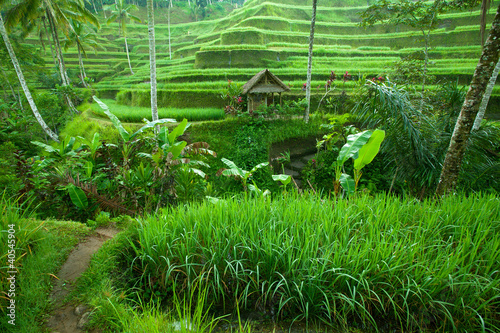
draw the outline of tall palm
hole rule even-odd
[[[151,103],[152,117],[152,121],[158,120],[157,99],[157,89],[156,66],[155,44],[154,21],[153,4],[153,0],[147,0],[148,29],[149,43],[150,67],[151,95]]]
[[[495,15],[489,35],[484,47],[473,77],[459,116],[456,123],[444,161],[439,182],[435,194],[441,196],[452,192],[455,188],[467,145],[468,140],[484,94],[489,81],[493,73],[495,66],[499,59],[500,39],[500,5]]]
[[[499,74],[500,70],[500,61],[498,61],[494,69],[487,86],[480,105],[472,130],[475,131],[479,129],[488,105],[491,95]]]
[[[494,70],[490,79],[484,95],[477,115],[473,127],[473,131],[478,130],[484,116],[492,91],[497,79],[500,69],[500,60],[496,66]],[[482,0],[481,5],[480,27],[481,43],[482,48],[484,48],[485,37],[486,25],[486,17],[491,4],[490,0]]]
[[[90,29],[85,25],[72,19],[70,21],[72,28],[68,35],[68,37],[65,41],[64,46],[65,50],[72,45],[76,45],[78,53],[80,73],[80,76],[83,86],[88,87],[86,80],[87,77],[84,66],[82,56],[87,57],[86,52],[86,48],[90,48],[96,51],[100,47],[96,40],[96,33]]]
[[[51,32],[54,45],[56,60],[61,78],[62,86],[71,86],[65,65],[60,43],[59,28],[67,36],[72,28],[69,20],[72,19],[84,22],[90,22],[98,27],[99,23],[97,19],[85,6],[84,0],[21,0],[7,11],[6,22],[8,26],[14,26],[20,23],[24,27],[34,26],[33,22],[37,20],[40,16],[46,18]],[[69,108],[74,112],[77,112],[69,96],[65,96]]]
[[[30,106],[35,117],[47,135],[53,140],[58,141],[58,137],[47,125],[40,114],[32,97],[21,69],[7,33],[2,16],[0,14],[0,34],[1,34],[10,57],[13,64],[20,83]]]
[[[126,33],[127,31],[126,27],[128,19],[138,22],[142,22],[139,18],[129,13],[133,10],[137,10],[137,6],[132,4],[126,4],[124,0],[116,0],[115,4],[110,6],[105,6],[106,10],[111,10],[112,12],[107,21],[107,25],[118,20],[119,26],[119,30],[121,34],[124,38],[126,54],[131,74],[134,74],[131,65],[129,53]]]
[[[310,103],[311,86],[312,66],[312,57],[313,49],[314,35],[316,15],[317,0],[313,0],[313,4],[312,13],[309,43],[308,64],[307,73],[306,94],[306,98],[307,104],[304,116],[304,120],[307,124],[308,120],[309,122]]]

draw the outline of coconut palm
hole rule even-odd
[[[120,34],[123,35],[125,44],[125,49],[127,56],[128,63],[131,73],[134,74],[131,65],[128,47],[126,32],[127,32],[126,27],[127,22],[129,19],[138,22],[142,22],[139,18],[129,13],[133,10],[137,10],[137,6],[132,4],[126,4],[124,0],[116,0],[115,4],[110,6],[105,6],[105,10],[111,10],[112,12],[107,21],[107,25],[118,20]]]
[[[151,103],[152,117],[152,121],[158,120],[157,99],[157,89],[156,66],[155,43],[154,25],[153,0],[147,0],[148,26],[149,45],[150,67],[151,93]]]
[[[68,37],[65,41],[64,46],[65,50],[72,45],[76,45],[78,53],[80,73],[80,75],[83,86],[88,87],[86,80],[87,77],[84,66],[82,56],[87,57],[86,52],[86,48],[92,48],[95,52],[97,48],[100,47],[96,40],[96,36],[95,32],[90,29],[85,25],[72,19],[71,18],[70,23],[72,28],[68,35]]]
[[[58,141],[58,137],[47,125],[40,114],[32,97],[21,69],[7,33],[2,16],[0,14],[0,34],[1,34],[10,57],[13,64],[20,83],[30,106],[35,117],[47,135],[53,140]]]
[[[67,36],[72,28],[69,20],[72,19],[83,22],[89,22],[98,27],[99,23],[96,17],[90,11],[85,8],[84,0],[25,0],[17,3],[7,11],[6,20],[6,24],[10,27],[16,26],[20,23],[24,29],[36,26],[35,21],[39,18],[45,17],[49,26],[54,46],[56,61],[61,78],[62,86],[65,87],[71,85],[65,65],[60,43],[59,28]],[[73,112],[77,112],[72,102],[70,97],[66,95],[66,101],[69,107]]]
[[[307,104],[304,116],[304,120],[306,123],[309,121],[310,101],[311,82],[312,68],[312,55],[313,49],[314,35],[316,15],[317,0],[313,0],[313,5],[311,23],[309,42],[308,64],[307,73],[306,94],[306,98]]]
[[[468,92],[459,116],[444,160],[439,182],[436,191],[436,195],[444,195],[450,193],[455,189],[462,162],[470,134],[489,80],[499,59],[500,39],[500,7],[499,5],[487,40],[485,43],[482,54],[477,66]]]

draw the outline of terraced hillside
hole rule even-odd
[[[306,77],[308,38],[310,26],[312,1],[286,0],[250,0],[241,8],[234,9],[223,18],[198,22],[171,24],[170,29],[166,22],[166,9],[155,11],[155,23],[158,79],[158,101],[160,106],[183,107],[201,107],[224,106],[218,94],[229,79],[242,84],[263,68],[268,68],[292,88],[289,94],[295,98],[306,94],[300,90]],[[359,25],[359,12],[366,8],[366,1],[351,0],[352,6],[341,7],[338,1],[321,1],[317,14],[313,67],[313,96],[317,100],[324,92],[324,85],[331,70],[341,75],[347,71],[355,77],[362,75],[372,76],[390,74],[392,63],[423,48],[422,33],[400,26],[396,27],[379,25],[365,29]],[[146,24],[132,23],[128,25],[128,42],[135,75],[131,75],[127,65],[123,39],[118,32],[118,23],[109,25],[103,24],[99,34],[99,42],[104,49],[96,54],[89,52],[85,63],[88,75],[96,80],[94,87],[102,97],[117,97],[121,102],[136,105],[147,105],[149,101],[149,62],[147,28]],[[440,25],[431,35],[431,60],[430,73],[436,76],[438,81],[458,79],[461,84],[469,83],[481,51],[479,36],[479,10],[442,14]],[[78,69],[77,49],[69,49],[65,54],[69,68]],[[347,82],[342,88],[348,90],[354,86],[354,82]],[[492,20],[494,10],[492,9],[487,22]],[[500,95],[500,89],[496,89],[493,95]],[[47,56],[48,64],[52,60]]]

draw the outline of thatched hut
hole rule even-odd
[[[279,102],[281,105],[282,99],[281,93],[291,89],[283,83],[277,76],[273,74],[266,68],[257,74],[242,87],[242,93],[247,95],[247,109],[250,113],[257,109],[262,104],[269,106],[275,103],[275,93],[279,94]]]

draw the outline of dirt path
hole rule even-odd
[[[47,326],[50,332],[65,333],[73,333],[84,332],[83,327],[90,313],[86,307],[82,305],[76,306],[72,304],[61,305],[68,294],[73,290],[75,281],[89,266],[92,255],[99,250],[105,241],[114,237],[120,231],[113,228],[97,228],[93,234],[77,245],[70,254],[57,275],[58,279],[55,284],[50,296],[50,300],[54,303],[56,308],[47,323]]]

